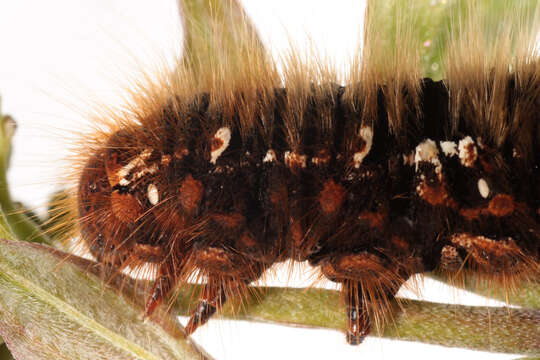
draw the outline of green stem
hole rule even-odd
[[[9,161],[11,153],[11,141],[15,131],[16,123],[8,116],[2,115],[0,108],[0,206],[4,214],[9,227],[17,239],[41,243],[50,243],[49,239],[36,224],[20,211],[22,210],[16,206],[12,200],[7,179],[7,173],[9,166]]]
[[[454,346],[486,351],[536,355],[540,355],[540,310],[487,307],[479,307],[432,303],[412,300],[392,303],[394,317],[385,327],[381,337],[422,342],[447,346]],[[237,303],[227,304],[221,313],[223,317],[293,325],[328,328],[344,331],[345,327],[345,310],[338,292],[321,289],[270,288],[250,288],[254,293],[243,300],[241,305]],[[193,295],[199,291],[199,286],[184,286],[180,291],[176,310],[183,315],[189,314],[194,305],[191,299],[197,299]]]
[[[468,276],[459,281],[453,281],[443,276],[431,273],[429,276],[435,279],[449,284],[481,295],[487,297],[496,299],[513,305],[517,305],[525,308],[534,309],[540,309],[540,283],[539,279],[526,281],[516,284],[506,286],[495,286],[492,280],[483,278],[476,276]]]

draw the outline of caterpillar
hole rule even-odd
[[[502,283],[538,278],[540,217],[538,95],[538,60],[530,54],[536,34],[515,26],[502,28],[497,39],[484,39],[479,25],[470,19],[452,45],[443,82],[425,78],[418,68],[406,24],[396,23],[399,47],[390,55],[377,46],[376,24],[367,24],[366,47],[344,83],[340,80],[336,69],[322,61],[306,59],[294,51],[286,60],[283,72],[258,48],[257,39],[240,27],[236,54],[220,53],[221,59],[199,57],[180,63],[177,70],[134,92],[134,100],[128,112],[100,121],[109,128],[86,140],[81,154],[85,159],[78,174],[77,197],[81,237],[97,260],[114,268],[135,267],[148,262],[157,264],[159,274],[148,296],[147,315],[197,269],[207,280],[200,302],[188,325],[189,334],[204,323],[230,297],[238,296],[274,263],[290,259],[305,260],[320,268],[326,278],[343,284],[343,296],[348,308],[347,342],[357,345],[386,314],[386,306],[400,286],[413,274],[440,269],[451,274],[476,273]]]

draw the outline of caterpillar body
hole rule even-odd
[[[385,319],[388,304],[402,284],[413,274],[439,270],[452,274],[473,272],[505,283],[538,278],[540,257],[540,62],[520,51],[515,59],[511,41],[496,40],[494,48],[502,49],[500,53],[490,53],[491,45],[476,34],[473,19],[469,27],[453,45],[444,82],[422,77],[408,48],[408,31],[404,23],[400,48],[384,63],[376,46],[374,24],[367,24],[372,41],[344,85],[333,69],[320,62],[309,62],[292,53],[281,75],[273,62],[261,54],[256,40],[248,32],[247,20],[238,30],[238,54],[222,53],[223,59],[207,58],[202,55],[179,64],[177,70],[136,92],[131,110],[107,122],[109,128],[84,145],[85,160],[77,186],[78,221],[82,238],[98,261],[119,269],[154,263],[159,270],[145,306],[148,315],[197,270],[205,279],[204,290],[186,328],[188,335],[206,322],[230,296],[238,296],[273,264],[290,259],[309,262],[318,267],[326,278],[343,284],[343,293],[347,308],[347,342],[358,345],[370,331],[371,325]],[[505,28],[525,48],[529,49],[534,36]]]

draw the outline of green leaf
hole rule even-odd
[[[102,279],[94,263],[63,253],[42,245],[18,241],[0,240],[0,327],[0,333],[16,359],[36,358],[47,359],[203,359],[207,358],[181,331],[178,322],[161,309],[150,319],[142,320],[143,308],[140,297],[134,297],[135,291],[132,280],[118,273],[113,279],[105,275]],[[104,284],[103,279],[108,279],[109,286]]]
[[[377,25],[377,42],[372,46],[382,48],[381,55],[386,56],[395,52],[397,35],[396,30],[396,16],[404,23],[413,24],[412,31],[414,49],[408,49],[411,54],[417,53],[419,57],[419,63],[422,74],[435,80],[445,79],[445,60],[450,45],[450,34],[454,33],[454,37],[459,37],[458,30],[459,23],[466,23],[467,19],[471,14],[467,11],[470,0],[395,0],[377,2],[373,12],[369,15]],[[511,1],[489,0],[475,0],[477,10],[483,15],[475,14],[475,18],[485,18],[484,36],[493,38],[499,35],[501,25],[512,21],[516,21],[515,27],[531,28],[533,21],[538,0],[515,0]],[[516,12],[509,16],[509,11]],[[405,9],[399,10],[405,5]]]
[[[220,68],[225,68],[230,71],[242,72],[246,70],[239,68],[239,64],[245,64],[245,58],[252,57],[258,57],[262,59],[266,57],[266,53],[254,27],[244,11],[239,1],[233,0],[178,0],[184,25],[184,64],[194,72]]]

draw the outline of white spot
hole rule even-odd
[[[449,157],[458,156],[457,145],[455,142],[449,141],[440,141],[440,146],[445,156]]]
[[[359,137],[363,139],[365,143],[365,145],[362,151],[354,153],[353,158],[353,163],[355,168],[359,168],[363,160],[368,154],[371,148],[373,139],[373,132],[370,126],[362,126],[359,132]]]
[[[234,168],[228,165],[223,165],[225,166],[217,166],[208,172],[213,174],[232,173],[234,169]]]
[[[312,163],[317,166],[327,164],[329,162],[329,158],[327,157],[313,157],[311,160]]]
[[[319,154],[321,156],[316,156],[312,158],[311,159],[311,163],[317,166],[321,166],[329,163],[331,157],[324,151],[320,151]]]
[[[286,166],[290,168],[293,167],[298,167],[305,168],[306,166],[306,157],[307,156],[298,154],[295,152],[286,151],[284,155],[284,159]]]
[[[459,157],[463,165],[467,167],[473,167],[478,155],[476,147],[473,140],[470,136],[468,136],[459,141],[459,147],[458,145],[459,153]]]
[[[148,185],[147,192],[147,197],[149,201],[152,205],[156,205],[159,201],[159,193],[157,187],[152,183]]]
[[[229,128],[227,127],[223,127],[219,129],[218,129],[215,135],[214,134],[214,139],[216,139],[220,142],[220,146],[218,148],[211,151],[211,156],[210,163],[215,164],[220,155],[226,150],[229,145],[229,144],[231,137],[231,132]]]
[[[490,189],[485,179],[481,178],[482,179],[479,179],[477,184],[479,193],[483,198],[487,198],[488,197],[490,193]]]
[[[152,149],[146,149],[118,171],[117,175],[119,179],[119,185],[126,186],[131,182],[124,178],[128,176],[131,171],[136,167],[140,167],[145,165],[145,161],[150,157],[152,153]],[[157,172],[157,166],[156,169]]]
[[[435,170],[438,175],[441,176],[442,165],[438,157],[439,152],[436,144],[433,140],[427,139],[419,144],[416,148],[414,161],[416,165],[416,171],[418,171],[419,163],[422,162],[429,162],[435,166]]]
[[[266,154],[262,161],[264,162],[262,163],[271,162],[272,162],[276,160],[276,155],[274,151],[275,150],[269,149]]]

